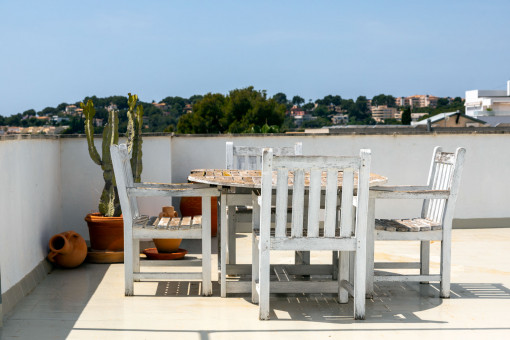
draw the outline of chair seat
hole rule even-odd
[[[160,218],[156,216],[150,217],[146,215],[143,215],[133,219],[133,228],[143,228],[148,230],[153,229],[182,231],[192,229],[202,229],[202,216],[199,215],[191,217],[186,216],[182,217],[164,217]]]
[[[442,230],[442,225],[434,221],[428,219],[418,218],[412,219],[375,219],[375,229],[380,230],[398,232],[418,232],[436,230]]]

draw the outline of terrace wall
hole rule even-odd
[[[507,198],[510,191],[510,153],[506,151],[510,143],[510,131],[495,131],[491,133],[383,133],[303,134],[266,136],[262,135],[179,135],[144,136],[143,149],[143,169],[142,180],[160,182],[185,182],[190,170],[200,168],[223,168],[225,163],[225,142],[231,140],[240,145],[281,146],[291,146],[298,141],[302,141],[304,154],[355,155],[362,148],[370,148],[372,152],[372,172],[387,176],[390,184],[425,184],[432,150],[437,145],[441,145],[447,150],[453,150],[458,146],[467,147],[466,162],[454,222],[454,227],[510,227],[510,211]],[[47,243],[52,234],[73,229],[88,239],[88,231],[83,218],[88,213],[96,210],[103,183],[101,169],[89,159],[85,137],[81,136],[51,137],[32,137],[11,139],[3,137],[0,141],[0,208],[2,212],[0,227],[0,258],[2,293],[18,283],[44,259],[47,253]],[[378,217],[412,216],[420,211],[419,203],[386,201],[378,203],[376,213]],[[156,214],[161,206],[172,203],[163,199],[140,201],[143,213]],[[98,137],[96,142],[99,149],[101,141]]]

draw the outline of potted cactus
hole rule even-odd
[[[95,113],[93,103],[90,99],[86,104],[81,103],[85,119],[85,128],[89,153],[92,160],[101,167],[105,184],[99,201],[99,212],[88,214],[85,218],[89,228],[91,247],[94,250],[122,251],[124,246],[123,235],[123,222],[110,153],[110,146],[118,143],[119,136],[118,129],[118,110],[110,110],[108,114],[108,122],[103,131],[102,156],[100,156],[94,144],[94,135],[93,120]],[[140,182],[142,169],[142,138],[141,134],[143,111],[142,105],[135,106],[139,97],[128,93],[128,107],[127,146],[132,155],[131,160],[134,182]]]

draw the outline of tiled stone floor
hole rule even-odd
[[[214,297],[198,297],[199,284],[186,282],[173,283],[165,282],[136,283],[134,297],[123,297],[123,264],[106,265],[86,264],[74,270],[55,270],[7,315],[0,333],[2,339],[199,339],[203,340],[224,339],[408,339],[510,339],[510,229],[454,230],[452,260],[452,298],[443,300],[438,298],[438,285],[387,283],[377,285],[376,295],[373,300],[367,300],[367,320],[355,322],[352,317],[352,302],[346,305],[337,304],[335,295],[275,295],[271,297],[272,321],[258,321],[258,307],[250,302],[250,297],[244,294],[220,299],[218,285],[214,284]],[[417,258],[418,243],[409,242],[385,242],[376,244],[376,258],[381,261],[395,259],[413,260]],[[251,247],[249,238],[242,234],[239,240],[240,261],[248,261]],[[438,269],[438,243],[433,243],[432,268]],[[312,261],[327,261],[330,255],[313,255]],[[283,262],[291,259],[282,256]]]

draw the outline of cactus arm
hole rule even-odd
[[[143,106],[139,104],[135,111],[135,107],[139,97],[128,92],[128,101],[129,109],[127,113],[128,117],[127,136],[127,145],[128,151],[131,155],[131,160],[130,160],[133,173],[133,178],[134,182],[141,182],[142,162],[142,141],[141,134],[143,119]]]
[[[119,211],[115,190],[115,181],[110,151],[110,144],[118,144],[118,111],[112,109],[109,113],[108,123],[103,132],[102,154],[103,162],[102,160],[103,177],[105,182],[105,186],[101,198],[100,204],[99,206],[100,212],[106,216],[119,216],[120,212],[116,215],[116,211]]]
[[[139,105],[136,112],[135,125],[132,151],[131,164],[133,171],[134,182],[141,182],[141,174],[143,166],[142,163],[142,145],[143,141],[142,138],[143,112],[143,106]]]
[[[98,165],[102,166],[102,162],[99,154],[94,144],[94,134],[93,119],[95,115],[95,111],[92,100],[88,100],[87,104],[81,103],[79,104],[83,110],[85,117],[85,129],[87,140],[89,154],[92,160]]]

